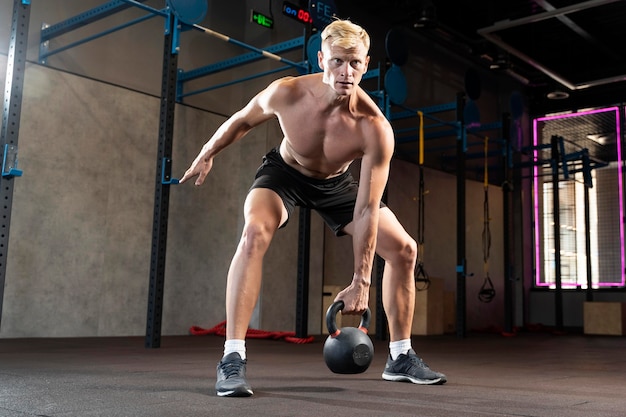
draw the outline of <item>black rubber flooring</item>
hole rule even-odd
[[[20,417],[31,416],[151,416],[420,416],[431,417],[463,416],[560,416],[567,417],[626,416],[626,337],[596,337],[577,334],[519,333],[511,338],[495,334],[471,334],[462,339],[453,335],[414,337],[413,344],[418,353],[434,369],[447,374],[449,383],[439,386],[425,386],[383,381],[381,375],[388,350],[386,341],[375,341],[375,358],[367,372],[356,375],[336,375],[327,370],[322,358],[323,338],[309,344],[294,344],[279,340],[248,339],[248,379],[256,393],[251,398],[220,398],[215,395],[215,365],[221,356],[223,339],[217,336],[197,336],[163,337],[160,349],[146,349],[142,337],[69,339],[0,339],[0,416]]]

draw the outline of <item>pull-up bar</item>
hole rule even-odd
[[[263,55],[264,57],[284,63],[296,68],[302,68],[306,69],[302,64],[283,58],[271,52],[252,46],[232,38],[219,32],[210,29],[193,23],[192,27],[207,34],[219,39],[236,45]]]

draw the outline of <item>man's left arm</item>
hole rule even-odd
[[[391,158],[393,154],[394,142],[393,130],[387,121],[381,116],[372,126],[371,131],[367,132],[366,144],[361,162],[359,185],[353,220],[354,231],[352,236],[354,256],[354,274],[350,286],[336,297],[341,298],[345,303],[344,312],[362,312],[368,307],[369,295],[369,290],[371,283],[371,274],[374,261],[377,238],[380,204],[388,179]]]

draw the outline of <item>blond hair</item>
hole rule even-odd
[[[357,47],[359,42],[362,42],[366,49],[369,50],[370,44],[370,39],[369,35],[362,27],[347,20],[336,20],[331,23],[322,31],[321,36],[322,42],[329,41],[332,46],[338,46],[342,48],[348,49]]]

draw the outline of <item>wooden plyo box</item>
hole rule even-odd
[[[439,335],[444,334],[445,327],[444,324],[444,282],[442,278],[430,278],[430,284],[426,290],[416,291],[415,306],[412,328],[412,335]]]
[[[430,278],[430,284],[427,290],[421,291],[416,291],[416,298],[412,329],[412,335],[441,335],[445,333],[453,333],[455,328],[455,292],[444,292],[444,281],[440,278]],[[328,334],[326,326],[326,312],[336,296],[345,287],[332,285],[324,285],[323,290],[322,321],[322,334]],[[376,327],[376,288],[370,287],[370,293],[369,306],[372,314],[369,329],[369,334],[374,336]],[[346,315],[339,313],[336,318],[337,327],[357,327],[360,321],[360,316]]]
[[[584,333],[594,335],[616,335],[620,336],[626,334],[626,303],[618,302],[584,302],[583,310],[584,322]]]

